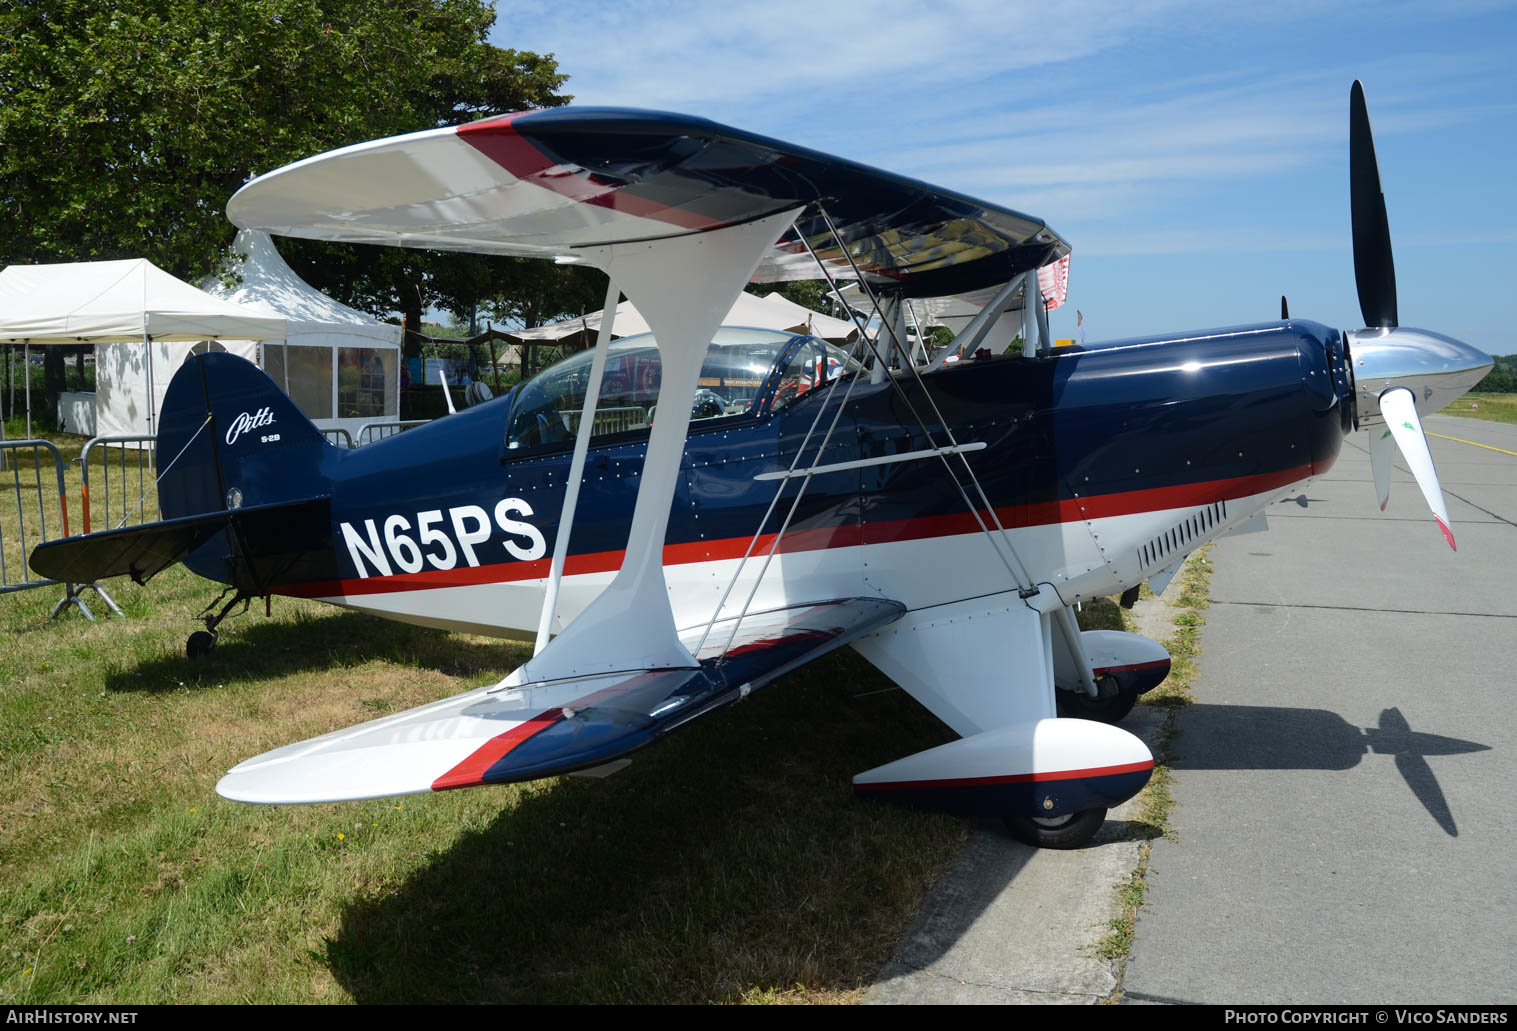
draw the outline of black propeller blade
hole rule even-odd
[[[1353,246],[1357,291],[1366,327],[1395,328],[1398,324],[1395,276],[1386,209],[1362,83],[1356,80],[1351,88],[1350,119],[1350,173]]]
[[[1282,321],[1288,321],[1290,317],[1288,311],[1288,306],[1286,296],[1282,294],[1281,301],[1281,315],[1280,317]]]

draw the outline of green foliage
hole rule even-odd
[[[1517,393],[1517,355],[1507,355],[1505,356],[1493,356],[1495,364],[1492,370],[1475,386],[1474,390],[1485,393]]]
[[[448,414],[442,386],[438,384],[425,387],[415,387],[401,391],[400,416],[401,420],[436,419]],[[455,408],[461,410],[466,406],[463,388],[450,388]]]
[[[0,5],[0,210],[0,264],[145,257],[181,278],[197,279],[215,271],[235,231],[222,213],[230,194],[256,174],[334,147],[519,109],[559,105],[570,99],[557,92],[566,79],[552,57],[490,46],[486,38],[496,15],[487,0],[419,0],[393,5],[357,0],[246,0],[237,4],[170,0],[36,0]],[[505,288],[484,259],[377,248],[296,245],[293,265],[318,287],[371,313],[406,312],[414,328],[426,307],[439,302],[458,311]]]
[[[589,266],[575,265],[561,266],[537,259],[519,258],[486,258],[484,264],[491,277],[488,288],[480,293],[482,311],[497,324],[519,322],[524,328],[532,328],[561,317],[600,310],[604,303],[608,283],[605,274]],[[440,295],[440,303],[448,303],[448,294]]]
[[[1517,395],[1488,393],[1480,394],[1471,393],[1463,396],[1445,407],[1439,414],[1456,416],[1473,419],[1517,424]]]
[[[24,348],[20,345],[0,345],[0,412],[6,419],[6,436],[12,440],[25,434],[26,388],[28,375],[31,383],[32,426],[35,433],[50,432],[57,426],[58,394],[49,395],[49,385],[59,390],[90,391],[95,390],[95,366],[81,361],[89,353],[83,348],[34,346],[29,350],[34,363],[23,372]],[[61,382],[57,377],[60,358],[63,375]],[[56,355],[53,366],[47,363],[50,353]]]

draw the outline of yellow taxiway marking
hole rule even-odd
[[[1510,455],[1517,456],[1517,451],[1508,450],[1464,439],[1428,431],[1428,435],[1463,443]]]

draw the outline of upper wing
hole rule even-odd
[[[310,238],[545,257],[568,254],[573,248],[673,237],[742,223],[820,201],[864,276],[903,290],[907,296],[941,296],[999,284],[1069,253],[1068,245],[1039,219],[924,183],[698,118],[650,111],[571,107],[508,115],[344,148],[275,170],[246,184],[228,203],[228,217],[239,226]],[[754,278],[792,278],[813,266],[796,233],[843,272],[850,266],[815,209],[806,211]]]
[[[905,606],[886,600],[854,598],[797,606],[746,616],[729,646],[733,619],[715,625],[694,669],[636,670],[537,684],[511,685],[512,680],[267,753],[236,766],[216,786],[219,793],[232,800],[274,804],[352,800],[539,778],[601,765],[640,747],[814,659],[900,618]]]

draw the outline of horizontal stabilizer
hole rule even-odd
[[[600,766],[630,752],[792,670],[899,618],[905,607],[889,600],[854,598],[801,605],[745,616],[733,636],[734,619],[716,623],[697,656],[701,664],[695,669],[634,670],[513,686],[510,676],[500,684],[279,749],[239,764],[216,787],[224,797],[243,802],[282,804],[354,800],[541,778]],[[706,629],[703,625],[682,636],[692,650]]]
[[[32,550],[30,567],[41,576],[66,583],[89,583],[126,574],[140,585],[230,528],[231,553],[239,557],[239,585],[251,593],[263,593],[255,588],[297,565],[313,550],[330,549],[330,502],[326,497],[205,513],[126,528],[49,541]]]

